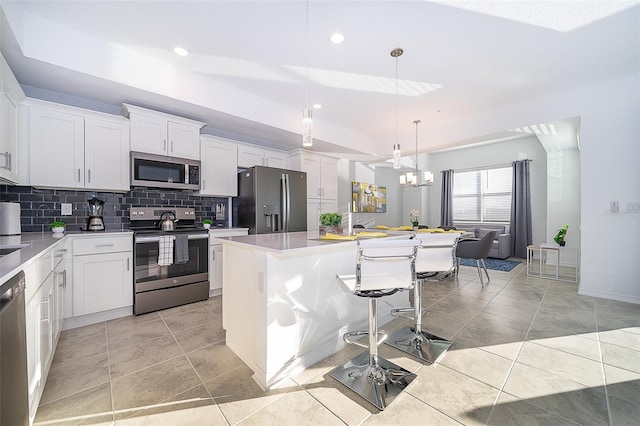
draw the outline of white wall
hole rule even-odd
[[[543,123],[573,117],[581,117],[580,179],[581,267],[580,294],[640,303],[640,275],[637,261],[640,257],[640,215],[623,212],[627,202],[640,202],[640,118],[640,72],[627,76],[546,96],[473,115],[429,129],[428,138],[438,144],[449,145],[458,141],[537,123]],[[621,213],[609,214],[609,201],[620,201]]]
[[[466,169],[483,168],[497,166],[511,166],[512,162],[518,160],[520,155],[524,153],[527,159],[533,160],[530,166],[532,213],[532,233],[533,243],[545,242],[547,231],[547,154],[537,138],[532,136],[527,138],[444,152],[428,154],[428,164],[434,174],[434,184],[429,190],[428,221],[429,226],[439,226],[440,220],[442,175],[440,171],[447,169],[462,171]]]

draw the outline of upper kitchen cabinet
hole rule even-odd
[[[290,157],[290,167],[295,170],[303,171],[307,173],[307,198],[328,199],[333,200],[337,200],[337,159],[329,156],[321,155],[306,151],[301,150]]]
[[[127,104],[122,104],[122,114],[130,119],[131,127],[131,150],[141,152],[195,160],[200,160],[200,130],[206,123],[196,121],[159,112]]]
[[[332,157],[316,154],[308,151],[300,150],[290,157],[290,168],[303,171],[307,173],[307,231],[317,231],[319,226],[319,214],[337,212],[337,159]]]
[[[49,187],[98,190],[128,191],[130,187],[129,178],[129,125],[127,120],[121,117],[41,101],[29,100],[29,115],[30,185],[38,187]]]
[[[233,197],[237,196],[237,164],[238,152],[236,144],[230,141],[220,138],[207,135],[201,135],[201,186],[200,195]]]
[[[238,167],[243,168],[247,168],[255,166],[264,166],[280,168],[287,168],[287,153],[280,151],[273,150],[250,145],[238,144]]]
[[[18,166],[18,122],[17,105],[25,96],[21,88],[3,57],[0,54],[0,182],[19,183]]]

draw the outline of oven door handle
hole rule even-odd
[[[135,239],[135,243],[144,243],[159,242],[160,238],[160,236],[136,236]],[[188,235],[188,240],[208,239],[209,237],[208,233],[204,233],[202,234],[196,234]]]

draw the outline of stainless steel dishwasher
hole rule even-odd
[[[22,271],[0,286],[0,421],[0,425],[6,425],[29,426],[27,362],[26,337],[25,302],[25,277]]]

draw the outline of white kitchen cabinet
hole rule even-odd
[[[237,196],[237,147],[233,142],[220,138],[202,135],[201,140],[201,184],[200,195],[233,197]]]
[[[307,231],[317,231],[319,228],[319,214],[327,212],[337,212],[337,159],[332,157],[317,154],[306,151],[300,150],[290,158],[290,164],[292,169],[303,171],[307,173]]]
[[[85,151],[84,155],[85,179],[85,188],[119,190],[126,191],[130,190],[129,143],[129,124],[119,118],[111,118],[89,115],[85,117]]]
[[[128,123],[123,118],[51,103],[29,100],[30,182],[31,186],[79,189],[125,191],[129,190],[129,148]]]
[[[54,250],[54,260],[58,262],[53,271],[54,301],[55,299],[54,314],[54,335],[58,337],[63,327],[63,322],[66,314],[65,304],[66,306],[66,295],[68,284],[68,271],[70,251],[68,247],[70,241],[66,238],[62,245]]]
[[[320,214],[325,213],[332,213],[337,212],[337,201],[328,199],[329,200],[322,200],[315,198],[307,198],[307,231],[319,231],[319,222]]]
[[[58,307],[60,302],[59,297],[63,297],[57,289],[60,268],[65,268],[58,248],[52,248],[37,258],[28,266],[24,269],[27,286],[25,293],[27,356],[27,364],[30,416],[32,420],[35,416],[39,403],[61,329],[62,318]]]
[[[0,56],[0,182],[19,183],[18,166],[18,122],[17,105],[25,97],[23,92],[15,77],[1,54]]]
[[[210,229],[209,272],[210,296],[216,296],[221,294],[223,279],[223,250],[222,243],[216,240],[216,237],[224,237],[248,235],[248,228],[238,228],[234,229]]]
[[[133,244],[131,235],[115,236],[88,238],[78,238],[73,240],[73,313],[74,317],[125,307],[133,305],[133,274],[132,269],[133,263],[132,254]]]
[[[122,108],[123,115],[130,119],[131,127],[131,150],[141,152],[195,160],[200,160],[200,130],[206,123],[196,121],[163,113],[123,103]]]
[[[247,168],[255,166],[264,166],[280,168],[287,168],[287,153],[249,145],[242,144],[238,144],[238,167],[243,168]]]
[[[18,183],[19,179],[18,172],[18,157],[17,120],[17,107],[7,93],[0,91],[0,162],[0,178],[13,183]]]

